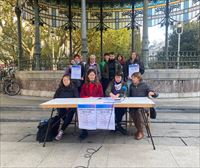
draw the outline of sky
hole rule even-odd
[[[148,32],[149,38],[149,42],[152,43],[153,41],[160,42],[165,41],[165,27],[160,27],[160,25],[156,25],[158,26],[150,27],[149,26]]]

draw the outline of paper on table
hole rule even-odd
[[[78,110],[77,108],[78,114],[79,128],[84,129],[91,130],[95,130],[96,128],[96,110],[95,105],[88,104],[80,105],[82,104],[78,105]]]
[[[97,123],[97,129],[116,130],[115,129],[115,117],[114,108],[112,104],[97,104],[96,107]]]
[[[72,65],[71,70],[71,79],[81,79],[81,65]]]

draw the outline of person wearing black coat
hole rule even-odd
[[[129,74],[129,66],[133,65],[138,66],[139,66],[138,71],[139,72],[142,74],[145,72],[145,69],[143,64],[140,60],[138,55],[137,55],[135,51],[133,51],[131,55],[130,59],[127,60],[125,64],[123,69],[124,73],[124,79],[127,83],[129,88],[130,86],[130,85],[132,82],[131,75],[133,74]]]
[[[132,74],[132,84],[130,86],[129,93],[129,97],[157,97],[157,93],[148,86],[142,79],[141,73],[139,72],[137,72]],[[135,139],[139,140],[143,138],[144,137],[143,128],[144,124],[142,118],[141,109],[137,108],[130,108],[129,111],[131,117],[134,123],[137,130],[136,134],[135,135]]]
[[[72,83],[70,79],[70,75],[65,74],[62,78],[58,88],[55,93],[54,96],[54,98],[75,98],[79,97],[79,94],[77,89],[73,83]],[[76,109],[70,108],[58,108],[57,111],[58,111],[58,115],[63,123],[59,131],[58,132],[57,136],[54,138],[57,140],[61,140],[63,135],[64,131],[71,122],[73,118],[74,114],[76,111]]]

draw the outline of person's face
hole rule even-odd
[[[118,56],[118,61],[121,61],[122,60],[122,56]]]
[[[115,59],[115,55],[114,54],[110,54],[109,57],[110,60],[114,60]]]
[[[70,81],[69,77],[66,77],[66,75],[63,79],[63,82],[64,86],[67,86],[65,87],[69,86],[70,82]]]
[[[80,58],[79,57],[75,57],[74,60],[76,64],[80,63]]]
[[[109,59],[109,55],[105,55],[104,57],[105,61],[108,61]]]
[[[138,78],[133,76],[132,79],[132,81],[134,85],[138,85],[140,81],[139,80]]]
[[[88,75],[89,81],[92,81],[90,82],[94,81],[96,76],[94,72],[90,72]]]
[[[131,56],[132,60],[135,60],[136,58],[137,57],[135,52],[133,52]]]
[[[96,59],[92,57],[91,59],[90,57],[90,62],[91,64],[95,63]]]
[[[115,76],[115,80],[117,83],[121,82],[122,78],[121,76]]]

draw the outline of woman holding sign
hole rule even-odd
[[[101,84],[98,79],[97,75],[96,70],[92,69],[90,69],[87,71],[86,80],[81,89],[80,97],[82,98],[95,97],[102,97],[104,96],[103,91],[102,85]],[[81,140],[85,139],[88,135],[88,131],[86,129],[82,129],[80,134],[79,137]]]
[[[72,81],[78,89],[79,93],[81,89],[81,87],[83,83],[85,72],[84,64],[81,61],[81,56],[77,54],[75,56],[74,54],[74,58],[71,62],[71,65],[67,68],[65,72],[66,74],[70,74],[70,76]]]
[[[137,55],[135,51],[133,51],[131,55],[130,59],[127,60],[124,66],[124,78],[128,85],[129,87],[132,82],[131,77],[132,74],[136,72],[141,72],[139,73],[143,74],[145,70],[143,63],[140,60],[138,55]]]

